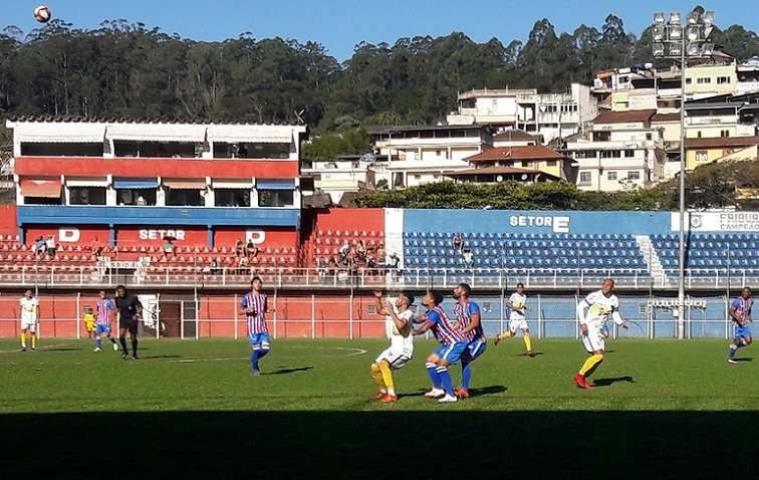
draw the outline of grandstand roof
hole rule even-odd
[[[614,111],[608,111],[600,113],[593,121],[594,124],[605,124],[628,123],[646,123],[650,122],[657,112],[655,109],[648,109],[644,110]]]
[[[747,137],[728,137],[706,138],[692,138],[686,139],[686,148],[720,148],[743,147],[748,147],[756,145],[759,145],[759,136],[751,136]]]
[[[473,163],[482,162],[495,162],[503,160],[556,160],[565,159],[566,157],[552,149],[541,145],[536,145],[532,146],[501,147],[486,149],[475,155],[467,158],[464,160]]]

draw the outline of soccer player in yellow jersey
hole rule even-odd
[[[31,349],[33,352],[36,348],[36,339],[37,327],[39,316],[39,301],[34,295],[32,290],[27,290],[20,301],[21,319],[20,317],[21,329],[21,351],[27,351],[26,337],[30,335],[31,341]]]
[[[397,401],[392,371],[402,368],[413,356],[413,313],[410,308],[414,301],[413,296],[406,292],[401,292],[395,301],[388,299],[383,305],[383,294],[380,290],[374,292],[378,314],[385,316],[386,322],[386,331],[391,343],[390,347],[383,351],[371,366],[371,372],[373,380],[379,388],[376,398],[382,402],[389,403]]]
[[[580,325],[582,341],[589,355],[579,371],[574,377],[574,381],[579,388],[588,389],[592,387],[587,383],[587,379],[595,371],[604,360],[605,348],[605,340],[608,335],[606,325],[610,318],[618,325],[628,329],[627,324],[622,318],[619,312],[619,301],[614,292],[615,283],[613,279],[608,278],[603,281],[601,290],[591,293],[577,305],[577,314]]]
[[[83,322],[89,339],[92,339],[94,337],[95,329],[95,316],[91,307],[87,305],[84,309]]]

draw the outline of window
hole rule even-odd
[[[264,159],[288,159],[291,152],[291,144],[287,143],[232,143],[214,142],[214,157],[219,158]]]
[[[215,189],[215,206],[220,207],[251,207],[251,202],[250,189]]]
[[[617,172],[615,171],[610,171],[607,173],[607,177],[609,181],[616,181],[618,177]]]
[[[592,172],[586,172],[580,172],[579,179],[579,183],[582,185],[588,185],[591,183],[592,179]]]
[[[58,198],[48,197],[40,197],[24,196],[24,205],[63,205],[62,198],[56,197]]]
[[[723,138],[729,137],[730,135],[730,131],[728,130],[721,130],[720,135]]]
[[[556,167],[557,165],[557,161],[555,160],[548,160],[546,163],[547,167]]]
[[[611,132],[593,132],[593,141],[610,141],[611,137]]]
[[[524,160],[522,162],[521,160],[521,165],[524,169],[525,168],[529,167],[529,161]]]
[[[69,187],[69,205],[106,205],[106,187]]]
[[[653,137],[651,132],[646,134],[646,139],[647,141],[651,141]]]
[[[697,131],[697,138],[702,138],[702,131]]]
[[[686,78],[686,85],[691,85],[692,83],[692,78]]]
[[[157,194],[155,189],[119,189],[117,192],[117,204],[121,206],[156,206],[156,198]]]
[[[166,202],[166,206],[205,206],[205,201],[202,194],[203,190],[195,189],[172,189],[167,189]]]
[[[597,158],[597,151],[595,150],[582,150],[575,152],[575,158],[578,159],[586,159]]]
[[[189,142],[153,142],[121,141],[114,141],[115,157],[137,157],[160,158],[196,158],[197,144]]]
[[[260,207],[290,207],[294,206],[294,190],[258,190],[258,201]]]
[[[21,156],[71,156],[94,157],[103,156],[104,150],[102,142],[97,143],[21,143]]]
[[[601,153],[601,158],[606,158],[604,159],[613,158],[621,158],[622,151],[618,150],[602,150]]]
[[[707,151],[699,150],[701,151],[697,151],[695,156],[697,162],[704,162],[708,161],[708,153]]]
[[[712,79],[709,77],[699,77],[697,80],[697,84],[702,85],[712,84]]]
[[[627,174],[627,179],[630,180],[640,180],[641,176],[640,172],[638,171],[628,171]]]
[[[717,84],[719,85],[730,84],[731,82],[731,78],[726,76],[722,76],[717,78]]]
[[[635,150],[631,149],[627,149],[626,151],[625,149],[625,157],[627,158],[631,158],[635,157]]]

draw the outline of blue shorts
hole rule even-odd
[[[97,323],[95,331],[97,335],[105,334],[109,334],[111,333],[111,329],[110,325],[106,325],[98,324]]]
[[[454,364],[458,362],[463,354],[467,349],[468,342],[464,341],[460,341],[449,345],[441,345],[435,352],[436,355],[447,362],[449,364]]]
[[[249,340],[254,349],[269,349],[270,345],[270,336],[266,333],[259,333],[257,334],[253,334],[249,335]]]
[[[462,359],[470,362],[476,359],[480,356],[486,351],[487,345],[485,338],[480,338],[472,341],[468,344],[466,350],[462,356]]]
[[[734,338],[738,338],[742,337],[751,338],[752,336],[751,326],[740,326],[736,325],[734,331]]]

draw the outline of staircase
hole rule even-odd
[[[666,278],[663,266],[649,236],[645,235],[636,235],[635,239],[642,256],[655,282],[666,282]]]

